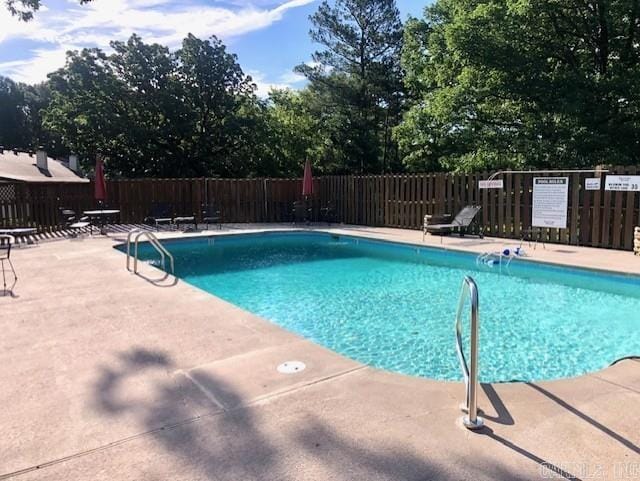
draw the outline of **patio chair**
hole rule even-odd
[[[292,212],[293,218],[293,224],[302,223],[308,223],[310,218],[311,209],[307,207],[305,201],[297,201],[293,203],[293,208]]]
[[[437,233],[442,235],[457,231],[462,238],[466,231],[474,221],[481,208],[480,206],[469,206],[464,207],[454,218],[450,223],[429,224],[429,220],[426,215],[423,227],[423,242],[427,233]],[[482,232],[480,232],[480,236],[482,237]]]
[[[16,272],[10,258],[11,254],[11,248],[15,241],[14,236],[2,234],[0,237],[0,267],[2,271],[3,283],[3,294],[9,292],[13,293],[13,290],[18,280]],[[11,288],[7,290],[6,274],[5,269],[5,261],[7,262],[12,274],[13,274],[14,280]]]
[[[180,215],[176,215],[173,219],[173,223],[178,230],[182,224],[187,224],[185,225],[193,224],[193,228],[189,227],[185,228],[185,232],[193,230],[197,232],[197,222],[195,213],[190,215],[186,214]]]
[[[159,231],[161,225],[171,225],[173,220],[172,210],[169,204],[165,203],[153,203],[149,215],[143,220],[147,224],[153,226]]]
[[[329,225],[337,222],[337,214],[335,209],[332,203],[329,201],[325,207],[320,208],[320,212],[321,220]]]
[[[217,224],[220,230],[222,227],[222,215],[220,210],[216,208],[214,204],[202,204],[201,217],[203,223],[206,223],[208,229],[210,224]]]
[[[92,233],[92,225],[88,217],[84,216],[79,216],[74,210],[62,207],[60,207],[59,210],[63,226],[67,229],[71,230],[71,236],[76,238],[83,228],[90,227],[90,233]]]

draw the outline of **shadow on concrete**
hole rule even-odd
[[[164,353],[150,351],[140,348],[136,348],[129,352],[125,352],[118,354],[120,368],[116,369],[109,367],[103,367],[94,388],[96,395],[95,399],[96,405],[100,411],[113,415],[126,411],[132,407],[130,403],[124,402],[119,400],[118,395],[121,385],[126,378],[132,375],[140,375],[144,370],[161,368],[168,369],[173,364]]]
[[[572,406],[562,399],[543,388],[535,384],[527,383],[528,386],[550,399],[562,407],[576,416],[602,432],[635,453],[640,455],[640,447],[635,444],[628,439],[624,437]]]
[[[295,436],[296,443],[322,465],[327,467],[333,474],[327,473],[327,479],[340,478],[340,472],[349,471],[351,479],[358,480],[382,479],[405,480],[418,480],[449,479],[443,468],[429,462],[427,456],[420,458],[407,452],[406,448],[389,446],[382,450],[372,450],[364,447],[362,442],[355,439],[348,439],[322,423],[316,416],[311,419],[307,420]]]
[[[460,473],[475,469],[478,475],[468,479],[527,479],[519,473],[508,471],[494,464],[490,465],[491,473],[482,472],[481,468],[470,465],[461,470],[453,466],[440,466],[430,460],[428,452],[420,455],[409,453],[405,444],[394,444],[381,437],[374,440],[379,448],[366,447],[366,443],[336,430],[310,412],[301,412],[299,405],[293,414],[283,412],[277,418],[267,417],[259,406],[243,407],[243,399],[228,383],[200,371],[190,384],[175,382],[176,374],[153,385],[153,400],[122,399],[128,395],[123,386],[127,377],[139,375],[152,368],[174,373],[175,365],[165,353],[138,348],[118,354],[118,361],[112,366],[103,366],[94,387],[94,405],[101,411],[114,418],[133,414],[145,432],[168,454],[157,459],[169,459],[167,469],[183,466],[185,479],[198,473],[198,479],[276,481],[294,481],[305,479],[424,481],[431,480],[460,480]],[[189,409],[189,392],[195,398],[194,390],[205,394],[208,404],[201,404],[194,417],[193,398]],[[215,397],[215,393],[224,392],[224,406]],[[263,426],[267,421],[271,429],[268,434]],[[149,466],[157,471],[161,466]]]
[[[499,443],[509,449],[534,462],[540,466],[540,479],[564,479],[574,481],[582,481],[580,478],[556,465],[547,461],[519,446],[505,438],[498,435],[491,429],[485,426],[481,430],[477,431],[479,434],[484,435]]]
[[[496,416],[492,416],[483,411],[482,416],[486,419],[499,424],[506,425],[514,425],[514,419],[491,384],[485,383],[480,383],[481,387],[492,405],[496,413]]]

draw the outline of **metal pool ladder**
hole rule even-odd
[[[162,268],[166,273],[166,258],[169,258],[171,271],[171,274],[174,274],[174,259],[171,253],[163,246],[155,235],[150,231],[139,229],[133,229],[128,233],[127,240],[127,250],[126,267],[128,271],[131,271],[130,264],[130,259],[132,256],[134,260],[133,269],[134,274],[138,272],[138,249],[139,239],[144,236],[148,239],[150,245],[154,247],[161,257]],[[131,255],[131,250],[132,238],[135,233],[135,238],[133,239],[134,247],[133,255]]]
[[[473,430],[482,428],[484,424],[483,418],[478,415],[477,397],[478,387],[478,349],[479,327],[479,311],[478,290],[475,282],[472,277],[466,276],[463,282],[455,322],[456,346],[458,356],[465,381],[466,395],[465,403],[461,408],[466,414],[462,419],[463,425],[467,428]],[[470,368],[468,365],[462,347],[462,312],[465,305],[465,300],[469,296],[471,309],[470,316]]]

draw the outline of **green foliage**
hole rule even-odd
[[[18,84],[10,79],[4,77],[0,77],[0,145],[7,147],[23,147],[30,144],[27,134],[28,119],[26,112],[25,93],[23,88]]]
[[[128,134],[127,100],[124,82],[117,78],[106,54],[98,49],[85,49],[80,52],[68,52],[66,66],[50,75],[52,98],[43,118],[45,128],[60,134],[66,146],[87,161],[95,156],[96,152],[103,152],[108,155],[117,152]]]
[[[270,93],[266,111],[270,143],[264,147],[269,151],[263,169],[271,175],[286,176],[300,176],[305,159],[311,160],[316,174],[325,174],[348,173],[349,159],[345,157],[345,142],[348,135],[345,126],[350,120],[345,110],[331,109],[329,103],[330,97],[312,88],[306,88],[299,91],[283,90],[275,90]]]
[[[48,105],[50,94],[47,84],[28,85],[15,82],[8,78],[0,76],[0,144],[6,148],[14,148],[25,151],[34,150],[41,145],[47,145],[50,153],[54,155],[58,155],[66,151],[58,137],[42,129],[42,109]]]
[[[640,142],[640,0],[437,0],[425,10],[424,19],[411,19],[403,28],[394,0],[323,0],[312,19],[311,38],[321,46],[310,62],[295,68],[310,81],[301,91],[275,90],[267,100],[257,99],[252,81],[218,39],[201,40],[189,35],[176,53],[158,44],[146,44],[134,34],[127,42],[114,42],[112,55],[93,48],[69,53],[66,66],[50,75],[49,82],[31,87],[0,77],[0,144],[29,150],[42,143],[56,155],[74,150],[90,163],[98,150],[107,155],[112,176],[299,176],[305,159],[312,159],[317,173],[376,173],[390,171],[472,170],[539,167],[561,168],[639,162]],[[25,20],[41,5],[39,0],[4,0],[8,8]]]
[[[302,92],[297,92],[286,90],[274,90],[270,92],[268,106],[265,110],[270,142],[266,144],[268,162],[262,165],[260,174],[280,176],[293,176],[300,175],[301,166],[307,158],[313,161],[317,168],[321,168],[320,157],[316,152],[320,143],[320,131],[321,125],[310,113],[305,98],[307,94]]]
[[[396,150],[390,138],[391,129],[399,120],[402,107],[401,80],[399,57],[402,40],[402,24],[394,0],[338,0],[333,4],[323,1],[318,10],[311,18],[314,27],[310,33],[312,39],[325,48],[313,54],[313,63],[298,66],[297,70],[310,80],[309,97],[312,101],[310,109],[327,120],[325,126],[326,138],[333,150],[325,153],[338,170],[357,172],[380,172],[391,168]]]
[[[412,105],[395,134],[409,169],[475,170],[486,168],[537,166],[552,167],[590,166],[608,162],[628,164],[637,162],[640,143],[640,80],[638,38],[640,26],[640,9],[638,0],[440,0],[425,10],[425,19],[407,24],[402,61],[406,74],[405,82]]]
[[[117,82],[108,81],[114,88],[114,95],[123,101],[121,105],[121,117],[111,120],[117,122],[118,135],[113,145],[101,146],[102,150],[110,156],[109,168],[123,175],[133,177],[155,175],[163,177],[178,175],[195,175],[195,169],[185,161],[184,140],[188,135],[188,128],[183,119],[189,114],[182,101],[183,90],[177,76],[177,64],[175,55],[171,54],[167,48],[157,44],[146,44],[138,37],[134,35],[126,42],[112,42],[114,53],[108,57],[108,63]],[[93,151],[88,154],[92,157]]]
[[[151,176],[283,176],[300,175],[305,158],[312,160],[318,173],[378,172],[400,166],[397,148],[391,138],[391,128],[399,122],[403,102],[399,57],[402,35],[402,26],[394,1],[340,0],[334,9],[324,2],[313,19],[317,29],[311,36],[328,48],[315,54],[313,66],[305,65],[298,67],[312,82],[300,92],[273,91],[267,101],[257,99],[251,78],[243,74],[235,56],[227,53],[225,46],[215,38],[205,41],[189,35],[177,52],[172,53],[160,45],[148,45],[135,35],[126,42],[114,42],[111,56],[95,49],[69,53],[66,67],[50,75],[52,96],[43,124],[50,131],[61,135],[66,146],[86,159],[93,159],[99,150],[109,158],[107,167],[111,174],[130,177]]]
[[[254,95],[255,87],[250,77],[245,76],[237,62],[237,57],[226,52],[225,46],[214,37],[211,41],[202,41],[190,34],[183,42],[182,48],[177,52],[178,66],[178,78],[183,89],[183,100],[188,112],[186,119],[191,137],[185,144],[186,156],[192,162],[196,161],[195,170],[199,170],[202,175],[206,173],[225,176],[241,176],[247,174],[247,166],[240,164],[244,159],[238,157],[237,153],[244,148],[247,141],[251,142],[251,131],[256,99]]]
[[[188,176],[250,176],[260,161],[253,149],[260,145],[259,140],[252,137],[252,132],[260,129],[262,112],[254,93],[255,87],[239,67],[236,60],[215,37],[210,40],[201,40],[189,34],[176,54],[157,44],[146,44],[134,34],[127,42],[112,42],[113,54],[107,55],[96,48],[69,53],[65,67],[50,75],[52,99],[45,113],[44,123],[47,129],[60,134],[66,146],[90,162],[98,151],[110,158],[107,167],[111,174],[132,177],[155,176],[165,177]]]

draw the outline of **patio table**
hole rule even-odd
[[[28,236],[32,235],[37,234],[37,228],[2,228],[0,231],[0,235],[10,235],[16,238],[26,238],[28,246],[37,243],[37,239],[33,239]],[[18,247],[22,245],[21,243],[18,243]]]
[[[100,232],[102,235],[106,235],[105,227],[109,218],[119,214],[121,210],[115,209],[99,209],[97,210],[88,210],[83,212],[83,214],[91,219],[91,220],[96,219],[98,224],[100,227]]]

